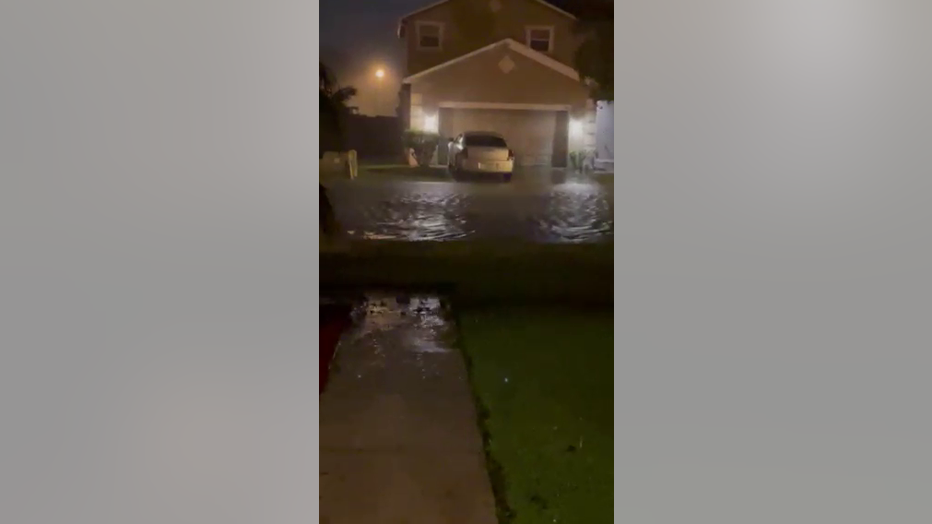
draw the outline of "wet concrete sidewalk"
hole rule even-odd
[[[356,325],[344,335],[336,356],[329,385],[320,398],[321,472],[321,522],[328,524],[357,523],[495,523],[495,505],[487,472],[474,406],[463,357],[453,346],[453,326],[446,321],[439,299],[428,297],[413,297],[408,304],[372,296],[357,312]]]

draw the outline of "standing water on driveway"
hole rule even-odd
[[[425,241],[484,240],[517,240],[548,243],[612,242],[614,233],[614,199],[612,189],[586,178],[573,179],[560,172],[518,172],[511,183],[443,180],[429,182],[392,179],[387,175],[385,180],[341,180],[331,185],[330,194],[339,220],[350,238],[376,240]]]
[[[463,355],[453,348],[454,328],[445,315],[439,299],[432,297],[415,297],[405,300],[371,297],[355,311],[356,325],[344,335],[335,358],[330,382],[320,399],[321,472],[321,521],[330,524],[368,522],[495,523],[495,503],[486,469],[483,447]]]

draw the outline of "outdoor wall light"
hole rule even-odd
[[[569,132],[571,136],[578,136],[582,135],[583,131],[583,121],[574,119],[569,122]]]
[[[424,119],[423,131],[435,133],[439,131],[439,120],[437,115],[433,115],[431,116],[425,116]]]

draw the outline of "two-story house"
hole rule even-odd
[[[406,72],[401,91],[401,111],[406,128],[438,132],[444,140],[466,131],[491,131],[501,133],[514,148],[518,165],[566,167],[570,151],[595,149],[595,105],[573,65],[574,56],[580,41],[573,32],[576,16],[544,0],[444,0],[406,15],[400,22],[398,34],[406,43]],[[446,163],[446,148],[441,145],[438,154],[440,163]]]

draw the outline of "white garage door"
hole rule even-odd
[[[489,131],[501,134],[515,152],[517,165],[522,166],[544,166],[561,165],[559,159],[560,155],[565,155],[565,145],[560,142],[561,137],[565,141],[566,132],[558,133],[558,122],[564,121],[559,112],[551,111],[502,110],[476,109],[451,109],[447,108],[440,111],[440,132],[442,137],[454,137],[467,131]]]

